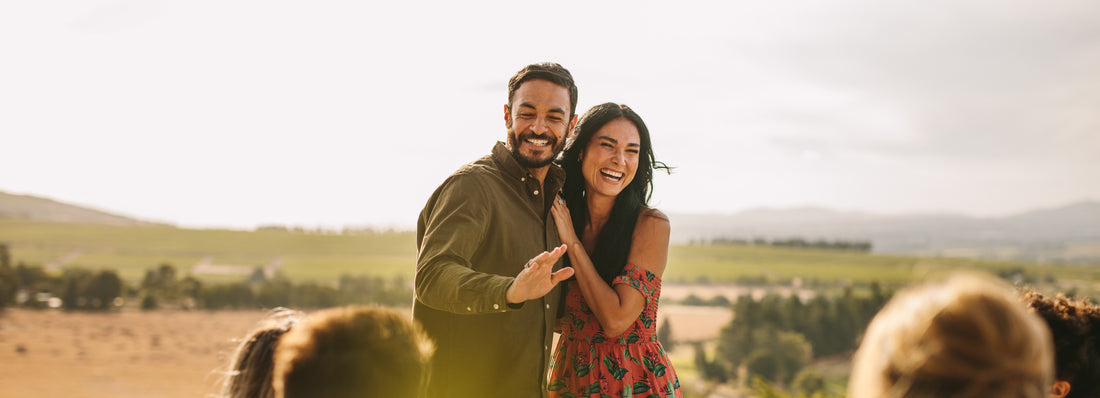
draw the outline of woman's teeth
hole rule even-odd
[[[614,171],[610,170],[600,170],[601,174],[607,177],[615,180],[619,180],[623,177],[623,173],[621,172]]]

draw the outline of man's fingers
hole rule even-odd
[[[556,284],[569,278],[574,274],[574,269],[571,267],[564,267],[558,271],[551,274],[551,283]]]
[[[567,249],[567,245],[563,244],[554,249],[553,251],[549,253],[549,264],[557,263],[558,258],[559,259],[563,256]]]
[[[557,262],[564,254],[567,248],[567,245],[563,244],[560,246],[555,248],[549,252],[544,251],[529,261],[530,267],[527,268],[539,268],[539,269],[551,266]]]

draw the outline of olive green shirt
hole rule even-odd
[[[506,290],[531,258],[561,244],[549,212],[550,205],[563,184],[565,172],[551,164],[543,185],[518,163],[504,144],[498,142],[489,155],[462,167],[452,175],[433,193],[419,216],[417,230],[418,250],[413,315],[437,345],[425,397],[546,397],[546,378],[558,298],[557,287],[545,297],[510,306],[505,299]]]

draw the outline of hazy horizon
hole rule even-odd
[[[1089,198],[1054,205],[1037,207],[1000,215],[987,215],[983,216],[958,212],[906,212],[888,213],[864,211],[857,209],[843,209],[815,206],[772,207],[766,206],[753,207],[727,212],[716,211],[708,212],[695,212],[689,211],[668,213],[674,216],[732,216],[764,212],[784,212],[788,214],[801,211],[811,211],[834,212],[838,214],[859,215],[877,217],[950,215],[983,219],[992,219],[1015,216],[1032,212],[1055,209],[1084,204],[1100,204],[1100,201]],[[29,196],[75,206],[116,216],[128,218],[141,222],[169,225],[182,228],[199,229],[255,230],[259,228],[270,227],[302,228],[308,230],[334,231],[364,229],[408,231],[416,230],[415,222],[406,225],[392,224],[356,224],[322,225],[266,223],[247,226],[211,225],[188,225],[161,219],[139,217],[118,209],[108,209],[67,201],[63,199],[28,193],[11,192],[0,190],[0,194]]]
[[[487,153],[495,141],[505,139],[502,115],[508,77],[525,64],[549,60],[570,68],[580,89],[579,112],[604,101],[626,103],[639,112],[650,128],[657,158],[676,168],[672,176],[657,174],[652,205],[670,213],[733,213],[756,208],[812,207],[883,214],[948,212],[990,218],[1100,198],[1100,64],[1100,3],[1086,0],[1041,4],[986,0],[883,3],[868,0],[716,4],[697,0],[675,4],[559,2],[553,5],[492,1],[473,5],[444,2],[368,4],[344,0],[309,5],[238,0],[222,1],[67,1],[0,3],[0,134],[6,152],[0,158],[0,191],[45,197],[131,217],[189,227],[251,229],[261,224],[338,228],[346,226],[411,226],[431,192],[456,168]],[[531,21],[563,21],[559,30],[546,26],[529,28]]]

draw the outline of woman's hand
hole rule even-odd
[[[558,195],[553,204],[551,210],[558,232],[560,240],[564,243],[569,246],[580,243],[575,231],[572,223],[571,214],[562,197]]]

